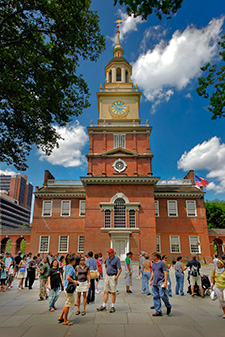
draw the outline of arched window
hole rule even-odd
[[[110,70],[109,73],[109,83],[112,83],[112,70]]]
[[[114,213],[114,227],[126,227],[126,210],[125,203],[124,199],[120,198],[119,198],[115,200]]]
[[[126,69],[125,76],[125,83],[128,83],[129,81],[129,75],[127,70]]]
[[[117,68],[116,71],[116,81],[121,81],[121,68]]]

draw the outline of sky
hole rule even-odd
[[[202,75],[201,67],[208,63],[219,62],[218,43],[220,36],[225,33],[225,11],[224,0],[184,0],[182,7],[170,20],[164,19],[160,21],[152,14],[146,22],[139,18],[128,17],[124,8],[120,6],[113,7],[113,0],[92,0],[92,9],[99,13],[101,33],[106,37],[106,50],[102,52],[97,62],[85,61],[81,60],[79,70],[88,84],[91,94],[90,102],[92,106],[84,111],[82,115],[74,119],[67,127],[61,128],[56,127],[65,140],[61,142],[59,149],[54,150],[51,156],[47,157],[39,150],[35,146],[28,159],[29,170],[20,173],[12,166],[1,163],[0,173],[7,174],[22,173],[28,175],[28,181],[32,183],[34,187],[42,185],[44,180],[44,171],[49,170],[56,179],[76,179],[87,174],[87,165],[86,156],[89,146],[87,130],[91,120],[97,125],[98,113],[96,93],[105,80],[104,68],[113,57],[113,49],[115,44],[116,26],[117,17],[124,20],[120,27],[121,35],[121,44],[124,50],[124,57],[133,67],[132,79],[142,93],[139,115],[143,125],[147,119],[152,127],[150,142],[151,150],[154,155],[153,162],[153,175],[162,179],[183,178],[188,171],[193,169],[196,175],[206,179],[210,184],[204,189],[206,201],[216,199],[225,200],[225,118],[211,120],[211,112],[207,110],[209,101],[197,95],[198,77]]]

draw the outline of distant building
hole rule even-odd
[[[190,258],[192,254],[198,255],[200,259],[211,260],[211,256],[204,201],[204,191],[195,186],[193,170],[189,172],[184,179],[161,180],[152,173],[152,162],[153,156],[150,145],[150,136],[152,129],[148,122],[140,125],[139,110],[141,92],[131,83],[132,67],[123,57],[123,49],[120,44],[119,29],[117,35],[117,44],[113,52],[114,57],[105,68],[106,81],[97,94],[99,117],[97,125],[90,124],[88,128],[89,137],[88,170],[86,177],[82,177],[79,181],[55,179],[49,171],[45,171],[44,185],[36,188],[32,232],[31,251],[45,254],[50,251],[54,253],[58,252],[62,254],[73,252],[80,253],[91,250],[105,254],[111,246],[123,261],[127,252],[131,250],[136,261],[142,250],[152,253],[154,251],[169,255],[171,259],[175,259],[180,255]]]
[[[16,250],[19,251],[20,244],[24,237],[24,232],[26,235],[30,233],[30,224],[31,210],[33,187],[27,180],[27,176],[18,174],[16,175],[0,175],[0,218],[1,250],[5,251],[6,244],[8,240],[11,240],[12,244],[17,246]]]

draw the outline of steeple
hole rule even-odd
[[[119,22],[121,22],[124,20],[117,20],[116,23],[118,23],[117,26],[117,32],[116,45],[113,51],[114,58],[115,57],[122,57],[124,53],[124,51],[121,45],[120,44],[120,32],[119,27],[120,29]]]

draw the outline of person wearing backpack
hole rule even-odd
[[[204,298],[203,290],[202,285],[201,279],[200,272],[201,265],[200,265],[199,261],[196,260],[196,256],[193,256],[192,260],[189,261],[186,266],[188,268],[189,266],[190,270],[190,278],[191,292],[191,296],[194,297],[194,289],[195,283],[199,286],[200,294],[201,292],[201,297]]]

